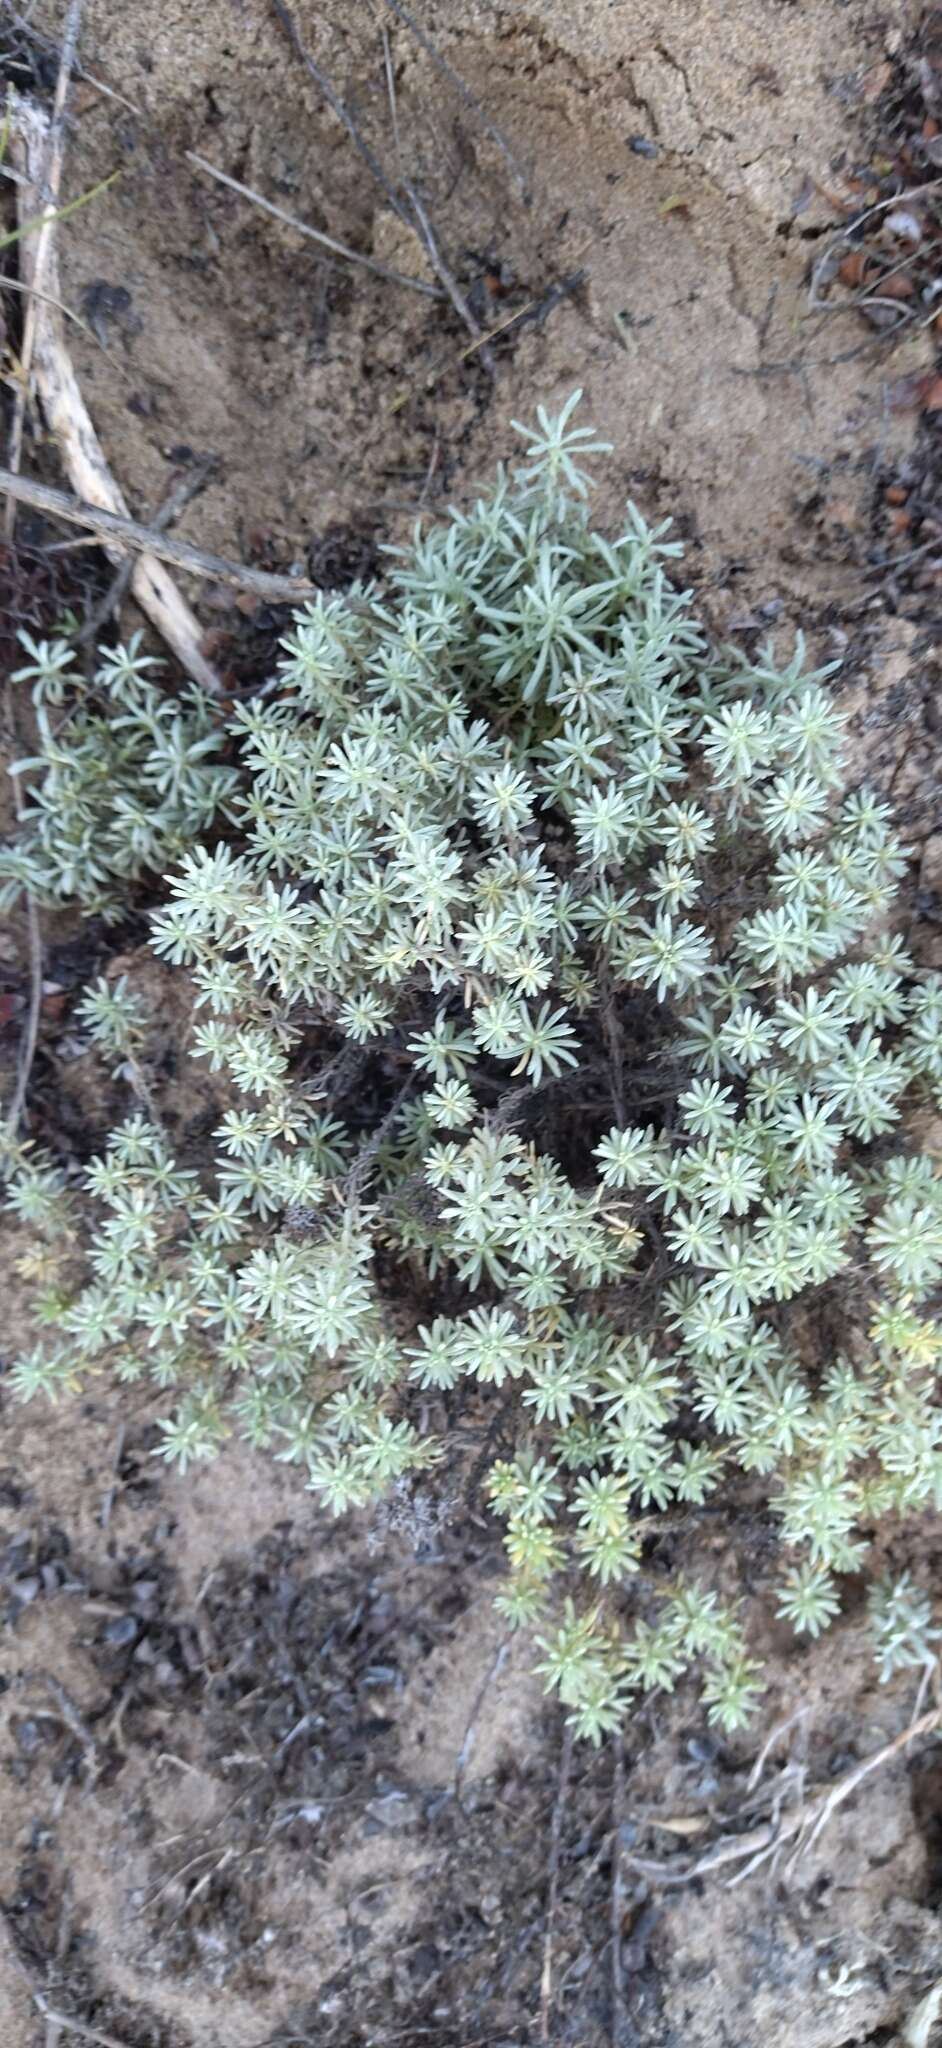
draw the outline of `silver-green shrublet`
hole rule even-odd
[[[825,671],[713,651],[666,572],[681,550],[633,509],[612,542],[590,526],[581,460],[594,444],[570,405],[528,434],[528,461],[473,505],[391,552],[383,581],[305,606],[285,636],[278,674],[230,720],[231,768],[202,700],[161,697],[135,648],[107,657],[89,695],[59,645],[28,651],[41,739],[24,833],[2,858],[9,888],[105,908],[145,869],[172,864],[151,944],[193,989],[193,1054],[221,1076],[231,1102],[216,1131],[215,1160],[179,1160],[152,1117],[128,1117],[80,1181],[28,1147],[12,1157],[9,1205],[50,1243],[40,1314],[49,1334],[11,1372],[20,1393],[58,1395],[95,1369],[168,1389],[162,1453],[182,1465],[212,1455],[233,1427],[298,1470],[332,1511],[360,1508],[447,1449],[442,1427],[419,1427],[469,1381],[486,1407],[511,1395],[517,1443],[487,1482],[510,1559],[501,1612],[537,1635],[540,1667],[582,1734],[598,1740],[647,1688],[672,1686],[696,1663],[709,1716],[727,1730],[743,1723],[762,1686],[738,1616],[708,1583],[644,1572],[644,1535],[692,1517],[737,1468],[773,1503],[784,1550],[777,1612],[811,1638],[839,1613],[839,1576],[862,1568],[873,1529],[942,1503],[941,1333],[933,1311],[942,1272],[942,1189],[934,1157],[908,1139],[908,1110],[942,1101],[942,979],[918,972],[891,923],[907,859],[884,802],[844,771],[844,726]],[[393,1045],[403,1086],[360,1146],[331,1111],[330,1075],[300,1071],[315,1019],[359,1057]],[[552,1131],[554,1092],[580,1086],[589,1043],[605,1042],[612,1111],[575,1176],[526,1132],[528,1118]],[[873,1594],[882,1675],[928,1659],[933,1633],[925,1598],[904,1579]],[[391,1317],[375,1259],[380,1247],[463,1290],[464,1306],[409,1331]],[[146,1064],[146,1023],[124,982],[90,991],[78,1020],[134,1081]],[[641,1070],[623,1071],[617,1006],[627,996],[645,1022]],[[816,1302],[839,1302],[844,1349],[823,1351]]]

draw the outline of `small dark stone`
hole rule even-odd
[[[43,1742],[43,1731],[38,1720],[32,1717],[25,1717],[15,1724],[15,1736],[18,1747],[27,1755],[34,1754]]]
[[[421,1817],[418,1803],[408,1795],[400,1792],[393,1792],[371,1801],[367,1809],[369,1832],[373,1831],[369,1823],[377,1823],[381,1828],[395,1830],[413,1825]]]
[[[84,316],[103,345],[107,341],[108,329],[112,322],[125,323],[132,306],[131,294],[126,287],[98,277],[84,288],[81,297],[81,305]]]
[[[654,141],[642,135],[636,135],[629,138],[629,147],[634,154],[648,158],[655,158],[658,153],[658,146]]]
[[[117,1648],[125,1647],[135,1641],[138,1634],[139,1624],[134,1616],[126,1614],[114,1618],[107,1623],[103,1632],[103,1639],[109,1646]]]
[[[377,1664],[368,1667],[364,1675],[363,1683],[366,1688],[386,1687],[396,1685],[401,1682],[401,1676],[396,1666]]]

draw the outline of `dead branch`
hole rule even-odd
[[[83,502],[55,488],[0,469],[0,491],[9,490],[17,499],[71,524],[85,527],[100,535],[109,555],[127,547],[154,559],[153,566],[156,571],[164,561],[187,573],[251,592],[261,600],[276,603],[293,603],[322,595],[318,586],[293,577],[278,575],[251,568],[212,554],[150,526],[144,526],[125,515],[89,502]],[[136,578],[142,564],[138,562],[131,588],[138,594]],[[217,691],[221,688],[215,675],[210,686]]]
[[[612,1825],[610,1924],[612,1954],[611,1961],[612,2015],[611,2033],[613,2048],[623,2048],[627,2020],[622,1949],[622,1933],[624,1914],[624,1901],[621,1875],[622,1829],[624,1814],[625,1773],[624,1766],[624,1738],[619,1730],[613,1739]]]
[[[395,152],[401,185],[409,204],[408,214],[399,208],[400,216],[417,231],[426,249],[430,262],[446,293],[474,340],[474,346],[481,354],[482,362],[492,376],[495,368],[493,355],[464,295],[442,257],[425,210],[404,174],[402,160],[395,79],[388,33],[384,27],[382,34],[387,91]]]
[[[229,175],[195,152],[185,151],[186,160],[223,185],[298,233],[334,254],[390,282],[438,299],[442,296],[440,287],[426,280],[401,273],[362,253],[351,249],[331,236],[312,227],[291,213]]]
[[[936,1733],[942,1725],[942,1706],[933,1708],[913,1721],[898,1735],[845,1774],[834,1786],[799,1804],[790,1814],[735,1836],[725,1838],[691,1864],[682,1866],[630,1856],[631,1866],[665,1886],[684,1885],[712,1874],[732,1862],[747,1863],[728,1883],[734,1886],[772,1857],[789,1842],[795,1843],[788,1870],[792,1871],[798,1858],[812,1847],[835,1812],[871,1773],[892,1761],[913,1742]]]
[[[417,228],[434,271],[464,325],[478,344],[481,361],[490,374],[494,373],[494,358],[466,299],[440,252],[425,208],[411,185],[403,178],[400,186],[406,203],[391,182],[383,166],[362,133],[352,114],[305,46],[285,0],[271,0],[272,9],[289,39],[296,54],[318,86],[327,102],[348,133],[358,153],[400,220],[410,228]],[[394,76],[386,44],[386,76],[397,157],[399,145]]]
[[[475,341],[482,364],[492,376],[495,370],[495,359],[480,326],[455,279],[442,258],[425,209],[412,186],[406,183],[405,189],[431,263],[456,311]]]
[[[14,1935],[12,1916],[7,1908],[0,1905],[0,1919],[6,1930],[10,1957],[38,2012],[50,2027],[57,2027],[91,2043],[96,2048],[126,2048],[126,2044],[71,2016],[58,2011],[39,1988],[19,1951]]]
[[[50,298],[31,298],[35,329],[32,364],[36,392],[47,428],[58,444],[68,476],[80,499],[104,513],[126,520],[127,506],[109,469],[79,387],[66,342],[62,317],[48,300],[59,297],[55,244],[50,240],[43,284]],[[201,651],[201,630],[194,615],[152,549],[147,550],[135,567],[131,586],[137,602],[188,673],[211,693],[221,692],[220,679]],[[11,140],[28,182],[17,190],[22,219],[36,211],[34,195],[41,185],[50,124],[41,109],[23,99],[15,107]],[[35,284],[36,240],[26,235],[21,243],[24,282]],[[0,487],[23,499],[22,480],[10,470]],[[112,559],[121,560],[112,540]]]
[[[329,79],[306,48],[292,14],[284,0],[271,0],[272,9],[298,58],[318,87],[323,97],[351,139],[357,152],[384,193],[400,219],[406,219],[403,207],[379,160],[361,132],[350,110],[334,89]]]
[[[169,491],[155,513],[149,529],[154,535],[165,532],[206,484],[214,465],[211,458],[207,458],[182,476]],[[129,553],[120,566],[107,591],[92,611],[77,637],[78,644],[94,644],[108,621],[121,605],[133,578],[134,557]]]
[[[553,1947],[558,1897],[559,1871],[562,1825],[569,1792],[573,1746],[572,1728],[567,1723],[563,1733],[557,1793],[551,1823],[547,1903],[540,1988],[540,2042],[547,2045],[550,2041],[553,1994]]]
[[[94,1782],[100,1768],[100,1752],[96,1739],[76,1703],[62,1683],[52,1674],[42,1670],[27,1675],[30,1679],[43,1686],[58,1707],[58,1717],[81,1745],[90,1782]]]
[[[15,1138],[25,1106],[31,1073],[37,1049],[41,1011],[43,979],[43,963],[42,942],[37,907],[33,895],[26,893],[26,912],[30,975],[30,992],[28,1012],[18,1059],[15,1087],[6,1123],[7,1139]],[[19,788],[16,777],[11,777],[15,789]],[[19,802],[16,814],[22,815]]]
[[[14,1090],[6,1121],[7,1140],[15,1139],[26,1102],[30,1077],[38,1043],[43,985],[43,962],[42,943],[37,904],[31,892],[27,892],[25,906],[26,915],[30,990],[27,1017],[20,1048]],[[8,772],[11,784],[17,821],[21,823],[26,806],[25,800],[18,776]],[[11,689],[8,682],[6,695],[9,728],[15,751],[15,725]]]
[[[104,2033],[71,2016],[54,2009],[42,1993],[31,1984],[30,1994],[38,2011],[48,2024],[67,2032],[82,2040],[95,2044],[95,2048],[126,2048],[126,2044],[119,2043],[115,2037]]]
[[[461,76],[439,50],[426,31],[421,27],[401,0],[386,0],[387,5],[418,43],[441,73],[448,78],[464,103],[474,115],[482,129],[495,143],[510,167],[519,185],[524,200],[529,204],[532,194],[528,178],[499,128],[490,119],[481,104]]]
[[[454,1790],[455,1798],[460,1803],[461,1785],[463,1776],[475,1744],[480,1713],[491,1686],[499,1676],[508,1655],[509,1645],[505,1639],[499,1646],[492,1662],[479,1687],[472,1706],[455,1767]]]
[[[24,426],[30,391],[31,371],[43,301],[42,296],[52,253],[52,240],[64,160],[65,110],[77,48],[83,0],[69,0],[62,42],[52,113],[48,124],[41,176],[35,183],[43,211],[39,231],[31,252],[31,294],[27,302],[9,446],[9,467],[15,472],[20,469]],[[28,174],[18,178],[21,228],[29,213],[30,181]],[[9,496],[6,504],[4,530],[7,541],[13,540],[17,502]]]

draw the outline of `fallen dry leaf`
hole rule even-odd
[[[896,300],[902,300],[907,299],[913,295],[914,289],[913,280],[906,274],[890,274],[884,279],[880,280],[877,289],[880,296]]]
[[[892,67],[888,61],[882,59],[876,63],[864,74],[861,84],[863,98],[869,102],[879,97],[889,83],[892,76]]]
[[[886,398],[889,409],[893,412],[900,412],[924,407],[927,394],[934,380],[931,373],[910,373],[891,381],[886,388]]]
[[[837,274],[840,281],[851,289],[859,288],[863,283],[869,259],[865,251],[856,248],[843,258],[838,268]]]

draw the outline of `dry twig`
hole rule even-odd
[[[460,1805],[461,1781],[474,1747],[480,1713],[491,1686],[499,1675],[506,1660],[509,1644],[505,1641],[500,1644],[490,1667],[481,1683],[473,1704],[455,1766],[454,1793]]]
[[[610,1909],[612,2014],[611,2034],[613,2048],[624,2048],[627,2018],[625,2002],[622,1948],[622,1929],[624,1914],[624,1901],[621,1877],[622,1827],[624,1816],[624,1798],[625,1782],[623,1737],[620,1730],[613,1739],[612,1836],[611,1865],[612,1872]]]
[[[166,531],[205,485],[214,467],[212,458],[207,458],[177,480],[165,497],[155,513],[149,529],[153,535]],[[134,556],[129,553],[119,567],[109,587],[91,613],[77,637],[79,644],[94,644],[104,627],[123,601],[132,581],[134,570]]]
[[[432,230],[426,210],[412,186],[407,183],[405,189],[432,266],[459,316],[474,340],[482,364],[492,376],[495,370],[495,359],[485,336],[457,282],[445,263]]]
[[[409,213],[399,207],[400,216],[418,232],[434,270],[463,323],[474,338],[474,343],[488,372],[493,376],[495,367],[493,355],[464,295],[443,259],[424,207],[403,172],[395,79],[388,33],[383,29],[383,44],[386,81],[395,152],[401,185],[408,201]]]
[[[551,1823],[548,1890],[540,1989],[540,2042],[546,2044],[550,2043],[553,1996],[553,1948],[558,1896],[562,1825],[569,1791],[573,1746],[572,1730],[567,1722],[563,1732],[557,1793]]]
[[[386,0],[386,4],[419,44],[442,74],[448,78],[465,104],[473,113],[484,131],[495,143],[513,172],[525,200],[528,204],[532,195],[528,178],[499,128],[491,121],[481,104],[461,76],[439,50],[426,31],[420,26],[401,0]]]
[[[6,1136],[8,1141],[15,1139],[26,1103],[30,1077],[38,1042],[43,986],[43,964],[42,941],[37,904],[31,892],[27,891],[25,899],[30,989],[26,1023],[19,1052],[14,1090],[6,1121]],[[17,775],[9,773],[17,821],[21,823],[25,810],[25,798]],[[7,685],[7,721],[12,743],[15,733],[11,687]]]
[[[252,592],[261,600],[276,603],[292,603],[322,595],[318,586],[296,578],[257,570],[214,555],[121,514],[74,498],[56,488],[0,470],[0,490],[9,489],[17,498],[49,514],[98,533],[111,552],[116,546],[144,552],[196,576]],[[211,687],[218,691],[220,686],[215,676]]]
[[[43,968],[42,942],[37,907],[32,894],[26,893],[26,912],[30,970],[30,994],[27,1020],[19,1055],[14,1092],[7,1118],[6,1130],[8,1139],[15,1138],[25,1105],[31,1073],[37,1047],[42,998]],[[13,777],[14,788],[17,789],[17,778]],[[16,814],[21,815],[19,803]]]
[[[9,442],[9,468],[16,473],[21,464],[24,424],[30,388],[31,371],[43,301],[43,290],[51,260],[53,231],[64,162],[65,110],[77,46],[83,0],[69,0],[62,42],[53,107],[47,131],[41,176],[37,181],[38,196],[42,204],[41,224],[31,255],[29,284],[30,290],[24,321],[19,370]],[[4,529],[6,541],[13,540],[17,502],[9,496],[6,505]],[[29,177],[19,179],[21,203],[24,191],[30,193]],[[29,210],[21,205],[21,230]]]
[[[905,204],[942,186],[942,176],[922,182],[900,193],[893,194],[856,213],[830,237],[813,267],[809,285],[808,303],[811,310],[815,312],[846,310],[854,305],[854,301],[843,302],[836,310],[820,297],[820,286],[829,280],[837,250],[868,221],[886,210]]]
[[[58,1717],[80,1744],[83,1751],[90,1784],[94,1782],[100,1768],[100,1753],[97,1741],[76,1703],[63,1684],[53,1674],[40,1670],[30,1674],[30,1678],[41,1685],[55,1702],[58,1710]]]
[[[291,213],[229,175],[195,152],[186,151],[186,160],[223,185],[284,224],[332,253],[390,282],[438,299],[442,296],[439,286],[426,280],[398,272],[362,253],[354,250],[327,234],[315,229]]]
[[[94,2044],[94,2048],[127,2048],[127,2044],[118,2042],[115,2036],[108,2035],[70,2015],[61,2012],[52,2007],[44,1995],[34,1985],[30,1984],[30,1994],[41,2016],[51,2025],[89,2043]]]
[[[33,1975],[21,1956],[15,1940],[12,1919],[8,1909],[0,1905],[0,1917],[6,1927],[9,1951],[16,1970],[22,1979],[39,2014],[46,2022],[47,2030],[54,2027],[92,2043],[94,2048],[127,2048],[127,2044],[55,2008],[36,1983]]]
[[[694,1862],[684,1866],[631,1857],[632,1866],[665,1886],[684,1885],[711,1875],[731,1863],[747,1863],[728,1882],[731,1887],[739,1883],[791,1841],[795,1844],[788,1868],[791,1873],[799,1857],[812,1847],[833,1815],[867,1777],[902,1753],[912,1742],[936,1733],[942,1725],[942,1706],[936,1706],[909,1724],[900,1734],[846,1773],[834,1786],[801,1803],[789,1814],[735,1836],[724,1838]]]
[[[44,280],[49,297],[30,299],[35,316],[33,371],[35,387],[47,428],[58,443],[69,478],[81,501],[119,518],[127,518],[126,504],[110,471],[83,398],[67,348],[62,318],[49,300],[59,298],[55,246],[50,243]],[[220,679],[202,652],[200,626],[165,568],[151,549],[135,565],[131,586],[137,602],[188,673],[212,693],[221,691]],[[31,195],[41,185],[49,124],[42,110],[24,99],[16,103],[11,142],[18,155],[18,167],[26,173],[27,183],[17,189],[20,208],[32,212]],[[36,243],[30,236],[21,243],[24,281],[34,283]],[[21,479],[8,470],[1,486],[22,499]]]
[[[329,79],[306,48],[294,19],[284,0],[271,0],[272,9],[300,61],[316,84],[327,103],[348,134],[358,153],[387,198],[400,219],[406,219],[402,204],[382,165],[363,135],[349,109],[334,89]]]

